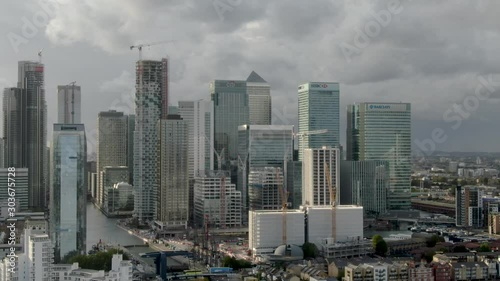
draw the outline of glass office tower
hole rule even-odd
[[[339,146],[340,134],[339,116],[340,92],[338,83],[316,82],[310,82],[298,86],[298,103],[299,125],[298,129],[299,135],[299,160],[302,160],[304,149],[311,148],[320,148],[324,146],[335,147]],[[325,133],[321,134],[307,134],[307,132],[324,129],[329,130]]]
[[[225,162],[237,159],[238,147],[238,126],[242,125],[249,124],[249,107],[246,81],[215,80],[210,83],[210,93],[214,108],[214,140],[216,153],[220,153],[224,149]],[[227,167],[223,168],[227,170]]]
[[[359,103],[361,104],[349,105],[347,111],[348,120],[347,137],[347,150],[348,160],[383,160],[388,162],[389,168],[389,188],[387,192],[387,209],[410,209],[411,205],[410,200],[411,196],[410,189],[411,163],[411,104],[407,103]]]
[[[84,124],[54,124],[53,137],[50,156],[51,183],[50,200],[50,236],[55,247],[55,261],[59,262],[64,256],[73,251],[77,251],[80,254],[85,254],[86,248],[86,204],[87,196],[86,175],[85,170],[87,161],[86,140]]]

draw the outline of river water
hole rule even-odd
[[[101,240],[107,243],[123,246],[132,245],[143,245],[144,243],[142,240],[130,234],[116,225],[118,219],[108,218],[97,208],[91,203],[87,203],[87,252],[96,244]]]

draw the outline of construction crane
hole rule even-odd
[[[243,159],[239,154],[237,158],[238,163],[238,167],[242,172],[242,204],[243,214],[245,219],[248,214],[248,212],[247,205],[248,207],[247,192],[247,168],[248,152]]]
[[[302,156],[303,158],[303,152],[304,148],[303,139],[305,136],[321,134],[327,133],[328,131],[327,129],[323,129],[321,130],[316,130],[301,132],[293,133],[293,137],[295,138],[295,137],[299,138],[299,144],[303,143],[302,144],[302,145],[300,153]]]
[[[173,42],[171,41],[161,41],[157,42],[147,43],[135,45],[130,46],[130,50],[133,50],[134,48],[138,49],[139,53],[139,61],[143,60],[142,59],[142,51],[143,47],[148,47],[156,45],[164,44]]]
[[[282,182],[282,178],[280,176],[281,171],[279,167],[277,168],[276,169],[276,180],[281,200],[282,220],[282,243],[287,246],[287,217],[288,197],[288,192],[284,190]]]
[[[331,176],[331,172],[329,166],[325,159],[324,166],[324,174],[325,174],[328,187],[330,200],[330,204],[332,209],[332,235],[333,243],[337,242],[336,241],[336,187],[332,187]]]
[[[42,63],[42,55],[43,49],[44,48],[40,49],[38,53],[39,63]]]
[[[220,226],[221,228],[225,228],[226,226],[226,179],[225,175],[222,175],[221,179],[220,198]]]

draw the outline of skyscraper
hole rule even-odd
[[[58,85],[58,123],[65,124],[81,124],[81,87],[74,84],[74,82],[68,85]]]
[[[166,118],[168,109],[168,69],[167,58],[161,61],[145,60],[141,60],[136,63],[136,119],[134,137],[134,209],[134,216],[141,222],[150,221],[155,219],[156,195],[158,187],[158,134],[157,127],[158,121],[162,118]]]
[[[339,181],[340,163],[340,149],[338,148],[322,147],[324,148],[305,149],[304,154],[303,166],[303,171],[302,175],[303,179],[303,205],[331,205],[329,188],[328,183],[328,174],[335,193],[335,201],[338,205],[339,200],[340,180]]]
[[[131,114],[127,116],[128,127],[127,130],[127,165],[129,172],[129,178],[128,183],[132,184],[134,182],[133,180],[134,158],[134,142],[135,120],[135,115]]]
[[[187,226],[190,211],[188,202],[189,198],[188,152],[188,131],[187,122],[181,119],[180,115],[168,115],[166,121],[165,119],[158,121],[158,127],[159,141],[157,147],[159,152],[158,165],[158,172],[159,176],[158,181],[157,210],[157,224],[161,229],[181,227],[186,228]]]
[[[271,121],[272,117],[271,115],[272,101],[271,103],[270,85],[260,76],[256,72],[252,71],[246,81],[247,83],[247,89],[249,101],[249,125],[271,125]]]
[[[4,162],[7,167],[11,166],[14,167],[27,167],[27,159],[29,151],[26,149],[27,141],[27,127],[29,125],[25,121],[27,117],[27,105],[26,92],[19,88],[4,88],[3,103],[3,135],[5,139],[5,157]]]
[[[101,208],[103,204],[104,186],[102,178],[102,173],[105,167],[120,167],[127,166],[129,160],[127,155],[128,149],[128,140],[129,136],[128,131],[129,124],[128,123],[127,116],[120,112],[113,110],[102,112],[98,113],[97,129],[98,127],[97,143],[97,172],[98,188],[96,201]],[[111,187],[116,183],[110,183],[107,187]]]
[[[340,138],[339,112],[340,98],[339,83],[317,82],[310,82],[298,86],[298,118],[299,116],[298,132],[304,134],[299,140],[299,160],[303,160],[303,150],[309,148],[320,148],[323,146],[328,146],[332,147],[339,146]],[[304,133],[309,131],[322,130],[325,129],[328,131],[323,134],[308,135]]]
[[[348,122],[347,133],[347,152],[348,160],[380,160],[387,161],[389,166],[389,188],[387,192],[387,209],[410,209],[411,205],[410,200],[411,196],[410,189],[411,163],[411,105],[408,103],[359,103],[361,104],[349,105],[347,111]]]
[[[29,199],[28,201],[28,168],[16,168],[14,173],[15,175],[15,200],[17,211],[26,211],[28,208]],[[1,206],[8,206],[9,198],[8,186],[9,185],[5,184],[0,187],[0,204],[4,204]],[[7,183],[9,178],[13,176],[9,176],[9,172],[8,168],[0,168],[0,182]]]
[[[238,135],[239,141],[238,152],[239,158],[238,183],[237,188],[242,191],[243,205],[243,221],[246,222],[247,216],[247,211],[249,206],[248,195],[248,174],[258,168],[264,168],[268,167],[275,168],[280,168],[283,172],[285,168],[285,162],[292,159],[293,155],[293,125],[241,125],[238,129]],[[264,173],[268,173],[264,170],[259,170]]]
[[[188,138],[189,150],[188,161],[190,180],[194,179],[197,171],[204,170],[213,170],[214,162],[214,155],[212,147],[214,146],[213,132],[214,128],[213,104],[211,101],[199,100],[197,101],[179,101],[178,113],[186,123],[188,128]]]
[[[4,97],[3,101],[4,117],[5,159],[6,166],[13,166],[19,168],[28,168],[28,189],[29,206],[36,208],[45,208],[48,199],[46,178],[47,174],[46,157],[46,107],[44,85],[44,68],[43,64],[36,62],[20,61],[18,71],[18,84],[16,88],[8,88],[4,90]]]
[[[237,160],[238,148],[238,126],[242,125],[249,124],[249,107],[246,81],[216,80],[210,83],[210,92],[214,107],[214,140],[216,153],[220,153],[224,148],[225,161]],[[224,170],[229,167],[223,167]]]
[[[357,205],[362,206],[365,212],[380,214],[385,213],[387,206],[387,198],[386,193],[389,187],[389,179],[388,162],[379,160],[367,160],[365,161],[341,161],[340,176],[340,204],[345,205]]]
[[[76,251],[80,254],[86,253],[86,203],[87,195],[86,174],[85,172],[87,156],[85,130],[83,124],[54,124],[53,139],[51,146],[50,168],[51,172],[50,209],[50,234],[55,250],[55,260],[57,262],[70,252]]]

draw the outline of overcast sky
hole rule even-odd
[[[340,82],[341,91],[341,140],[345,140],[345,106],[350,103],[368,101],[395,102],[412,102],[413,142],[431,138],[437,127],[439,132],[433,142],[440,151],[500,151],[500,18],[500,0],[400,1],[347,0],[343,1],[263,0],[105,0],[2,0],[0,6],[0,88],[16,85],[18,60],[37,60],[37,51],[43,47],[49,128],[56,120],[56,87],[75,81],[82,87],[82,115],[90,140],[97,121],[97,113],[111,108],[133,112],[134,65],[139,53],[128,48],[131,44],[161,41],[172,42],[143,49],[144,58],[159,59],[167,54],[171,60],[170,101],[175,105],[180,100],[208,98],[208,82],[214,79],[245,79],[253,69],[272,85],[274,124],[297,124],[297,85],[306,81]]]

